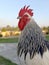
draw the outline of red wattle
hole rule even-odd
[[[24,28],[24,23],[23,22],[19,22],[18,25],[19,29],[22,31]]]

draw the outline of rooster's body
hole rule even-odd
[[[22,13],[25,15],[22,15],[19,13],[20,16],[22,16],[22,18],[20,19],[18,26],[19,26],[20,30],[22,30],[21,35],[20,34],[19,41],[18,41],[18,47],[17,48],[19,49],[17,50],[17,55],[18,55],[18,57],[21,57],[21,59],[20,62],[22,63],[22,65],[25,65],[23,64],[23,59],[24,59],[24,61],[26,61],[27,65],[49,65],[49,62],[47,61],[47,58],[49,59],[47,56],[47,54],[43,54],[44,52],[46,53],[47,52],[49,54],[49,52],[46,50],[49,49],[49,42],[45,38],[42,32],[42,30],[40,29],[40,27],[36,24],[36,22],[34,21],[34,19],[31,18],[31,17],[33,14],[31,11],[33,11],[30,9],[30,11],[29,10],[28,7],[26,8],[24,7],[23,9],[22,8],[20,12],[23,11]],[[32,14],[30,14],[31,12]],[[24,11],[26,11],[24,12]],[[25,13],[25,12],[27,12]],[[29,18],[27,19],[27,18]],[[26,19],[24,20],[24,19]],[[28,9],[28,10],[27,10]],[[24,10],[24,11],[23,10]],[[29,12],[28,11],[29,11]],[[28,12],[28,13],[27,13]],[[30,13],[29,13],[30,12]],[[28,13],[29,13],[29,14]],[[25,17],[26,16],[26,17]],[[41,56],[40,56],[41,55]],[[30,63],[30,64],[29,64]]]

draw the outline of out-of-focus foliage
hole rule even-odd
[[[5,26],[7,27],[3,27],[2,26],[1,31],[5,31],[3,32],[8,31],[19,31],[19,28],[17,27],[12,27],[9,25]]]
[[[46,34],[49,34],[49,26],[45,27],[42,27],[42,31]]]

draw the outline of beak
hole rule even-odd
[[[17,19],[21,19],[22,18],[18,16]]]

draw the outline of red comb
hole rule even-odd
[[[27,12],[30,16],[34,16],[33,15],[32,9],[27,9],[31,6],[26,6],[28,7],[24,6],[23,9],[22,7],[19,13],[19,16],[21,17]]]

